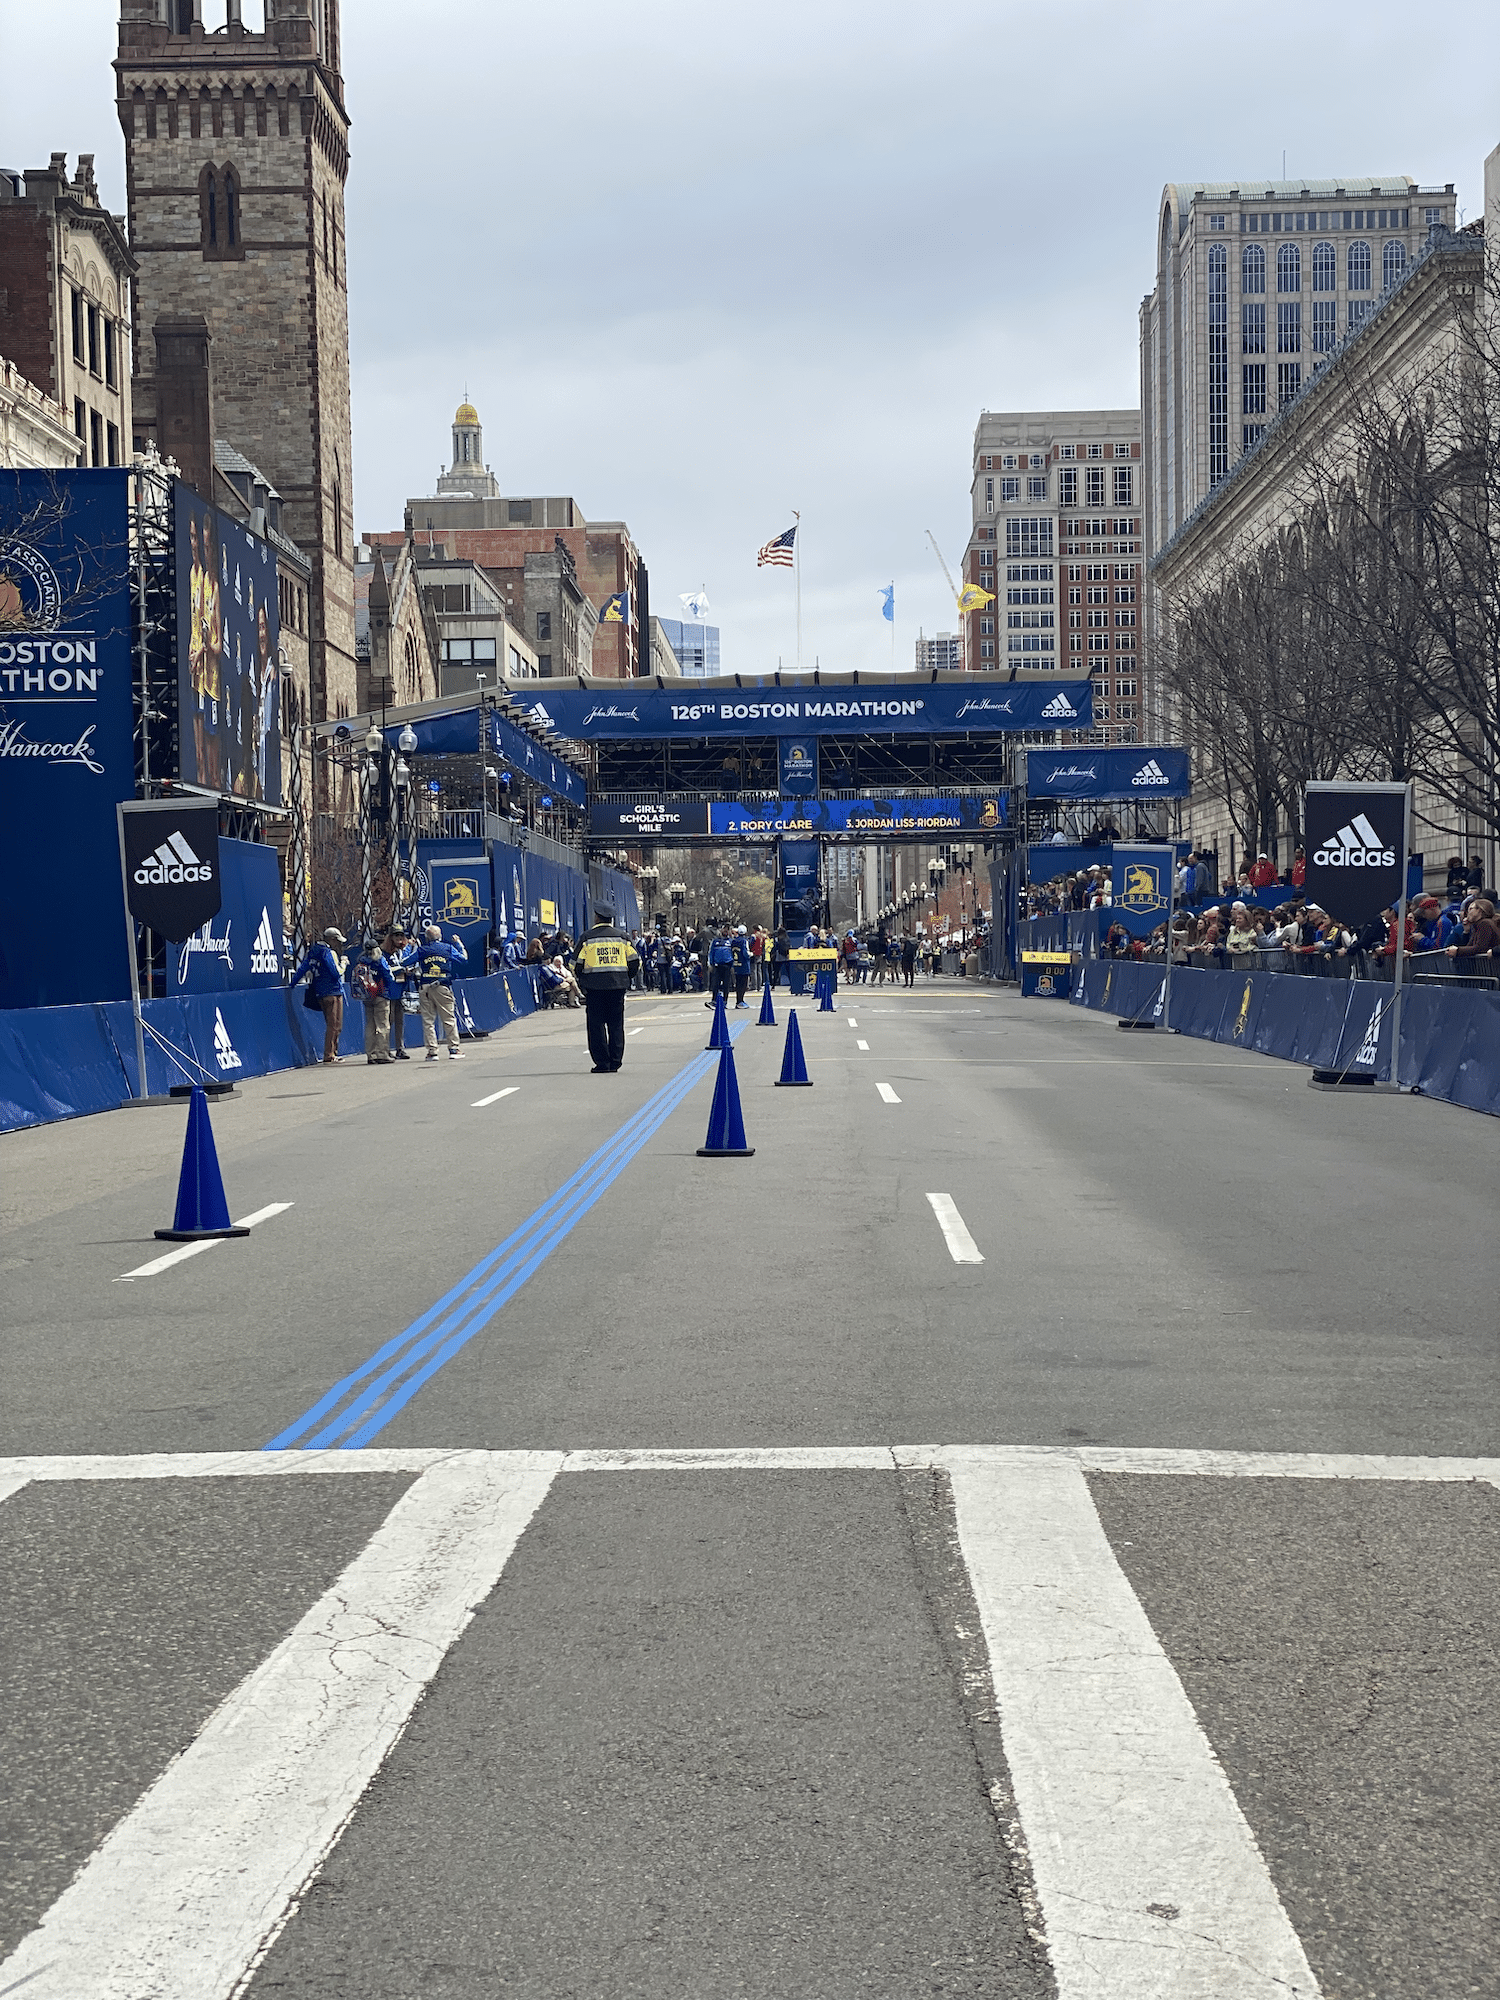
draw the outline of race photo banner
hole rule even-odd
[[[126,903],[133,919],[159,936],[181,942],[218,914],[223,904],[223,889],[219,850],[218,807],[213,801],[124,801],[120,805]]]
[[[173,481],[173,507],[177,602],[180,774],[185,782],[274,805],[281,804],[278,578],[274,553],[268,543],[205,502],[180,481]]]
[[[127,474],[124,470],[0,471],[0,853],[0,1007],[52,1006],[129,997],[131,985],[118,857],[117,803],[134,795],[132,612]]]
[[[1409,813],[1409,787],[1403,783],[1309,782],[1304,801],[1305,896],[1308,904],[1324,910],[1340,924],[1357,931],[1387,908],[1396,908],[1405,892]]]
[[[985,682],[978,677],[957,676],[962,686],[920,680],[876,685],[749,686],[722,693],[702,693],[690,684],[659,688],[634,685],[609,694],[551,685],[533,694],[531,684],[511,687],[512,700],[537,723],[575,741],[688,739],[714,737],[886,734],[949,735],[1059,729],[1082,730],[1092,726],[1092,693],[1090,681],[1041,678]]]
[[[780,888],[783,906],[782,920],[790,931],[802,932],[818,920],[821,910],[819,879],[820,849],[818,841],[804,842],[783,841],[780,846]]]
[[[1026,752],[1026,788],[1029,799],[1054,798],[1093,801],[1188,797],[1190,793],[1189,752],[1181,747],[1154,747]]]

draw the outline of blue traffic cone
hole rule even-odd
[[[720,1052],[719,1067],[705,1145],[697,1150],[700,1157],[752,1156],[755,1149],[746,1146],[740,1099],[731,1045],[727,1041]]]
[[[795,1010],[790,1010],[781,1075],[777,1081],[776,1087],[801,1085],[811,1087],[812,1081],[808,1075]]]
[[[173,1228],[154,1231],[158,1239],[181,1241],[249,1235],[249,1228],[232,1225],[210,1124],[206,1094],[202,1087],[192,1089]]]
[[[833,994],[834,982],[834,973],[825,970],[822,976],[818,1011],[836,1011]]]
[[[724,994],[722,990],[715,996],[710,1038],[706,1046],[706,1050],[721,1050],[730,1047],[730,1037],[728,1028]]]
[[[762,990],[763,996],[757,1025],[763,1026],[768,1025],[773,1026],[777,1025],[774,1010],[771,985],[768,979]]]

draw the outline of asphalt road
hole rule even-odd
[[[713,1081],[701,1004],[634,999],[623,1072],[590,1076],[579,1014],[540,1016],[466,1048],[465,1062],[298,1072],[247,1084],[213,1116],[232,1212],[289,1204],[241,1239],[140,1277],[173,1206],[183,1113],[147,1108],[0,1139],[0,1729],[0,1994],[229,1995],[252,1966],[252,1995],[939,1995],[1459,1997],[1490,1992],[1496,1929],[1497,1312],[1486,1260],[1500,1178],[1494,1122],[1426,1100],[1310,1093],[1301,1069],[1182,1038],[1132,1037],[1081,1011],[944,980],[842,993],[834,1016],[798,1006],[813,1089],[776,1090],[783,1036],[738,1015],[735,1059],[752,1159],[700,1159]],[[234,1934],[174,1942],[149,1893],[170,1889],[174,1786],[197,1785],[195,1812],[287,1859]],[[464,1497],[504,1453],[548,1455],[501,1532]],[[411,1554],[411,1510],[455,1451],[457,1512]],[[418,1646],[366,1702],[346,1621],[358,1616],[372,1660],[399,1637]],[[296,1754],[277,1735],[344,1703],[350,1730]],[[982,1261],[955,1262],[929,1195],[945,1194]],[[965,1482],[961,1446],[999,1454],[1005,1488]],[[1165,1861],[1151,1855],[1150,1826],[1187,1813]],[[461,1616],[434,1609],[450,1557]]]

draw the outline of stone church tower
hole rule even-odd
[[[264,0],[264,33],[245,30],[239,0],[228,0],[226,27],[205,34],[201,0],[121,0],[116,90],[126,149],[128,229],[139,271],[135,281],[135,435],[140,444],[157,434],[157,327],[175,351],[188,329],[207,330],[214,435],[254,461],[282,496],[282,527],[312,561],[308,624],[311,720],[326,720],[353,712],[356,691],[350,395],[344,205],[349,126],[340,74],[339,0]]]

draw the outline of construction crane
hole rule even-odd
[[[960,594],[953,581],[951,573],[932,532],[929,527],[925,532],[945,577],[956,608],[957,608]],[[967,641],[963,615],[961,610],[958,615],[958,625],[962,659],[966,668]]]

